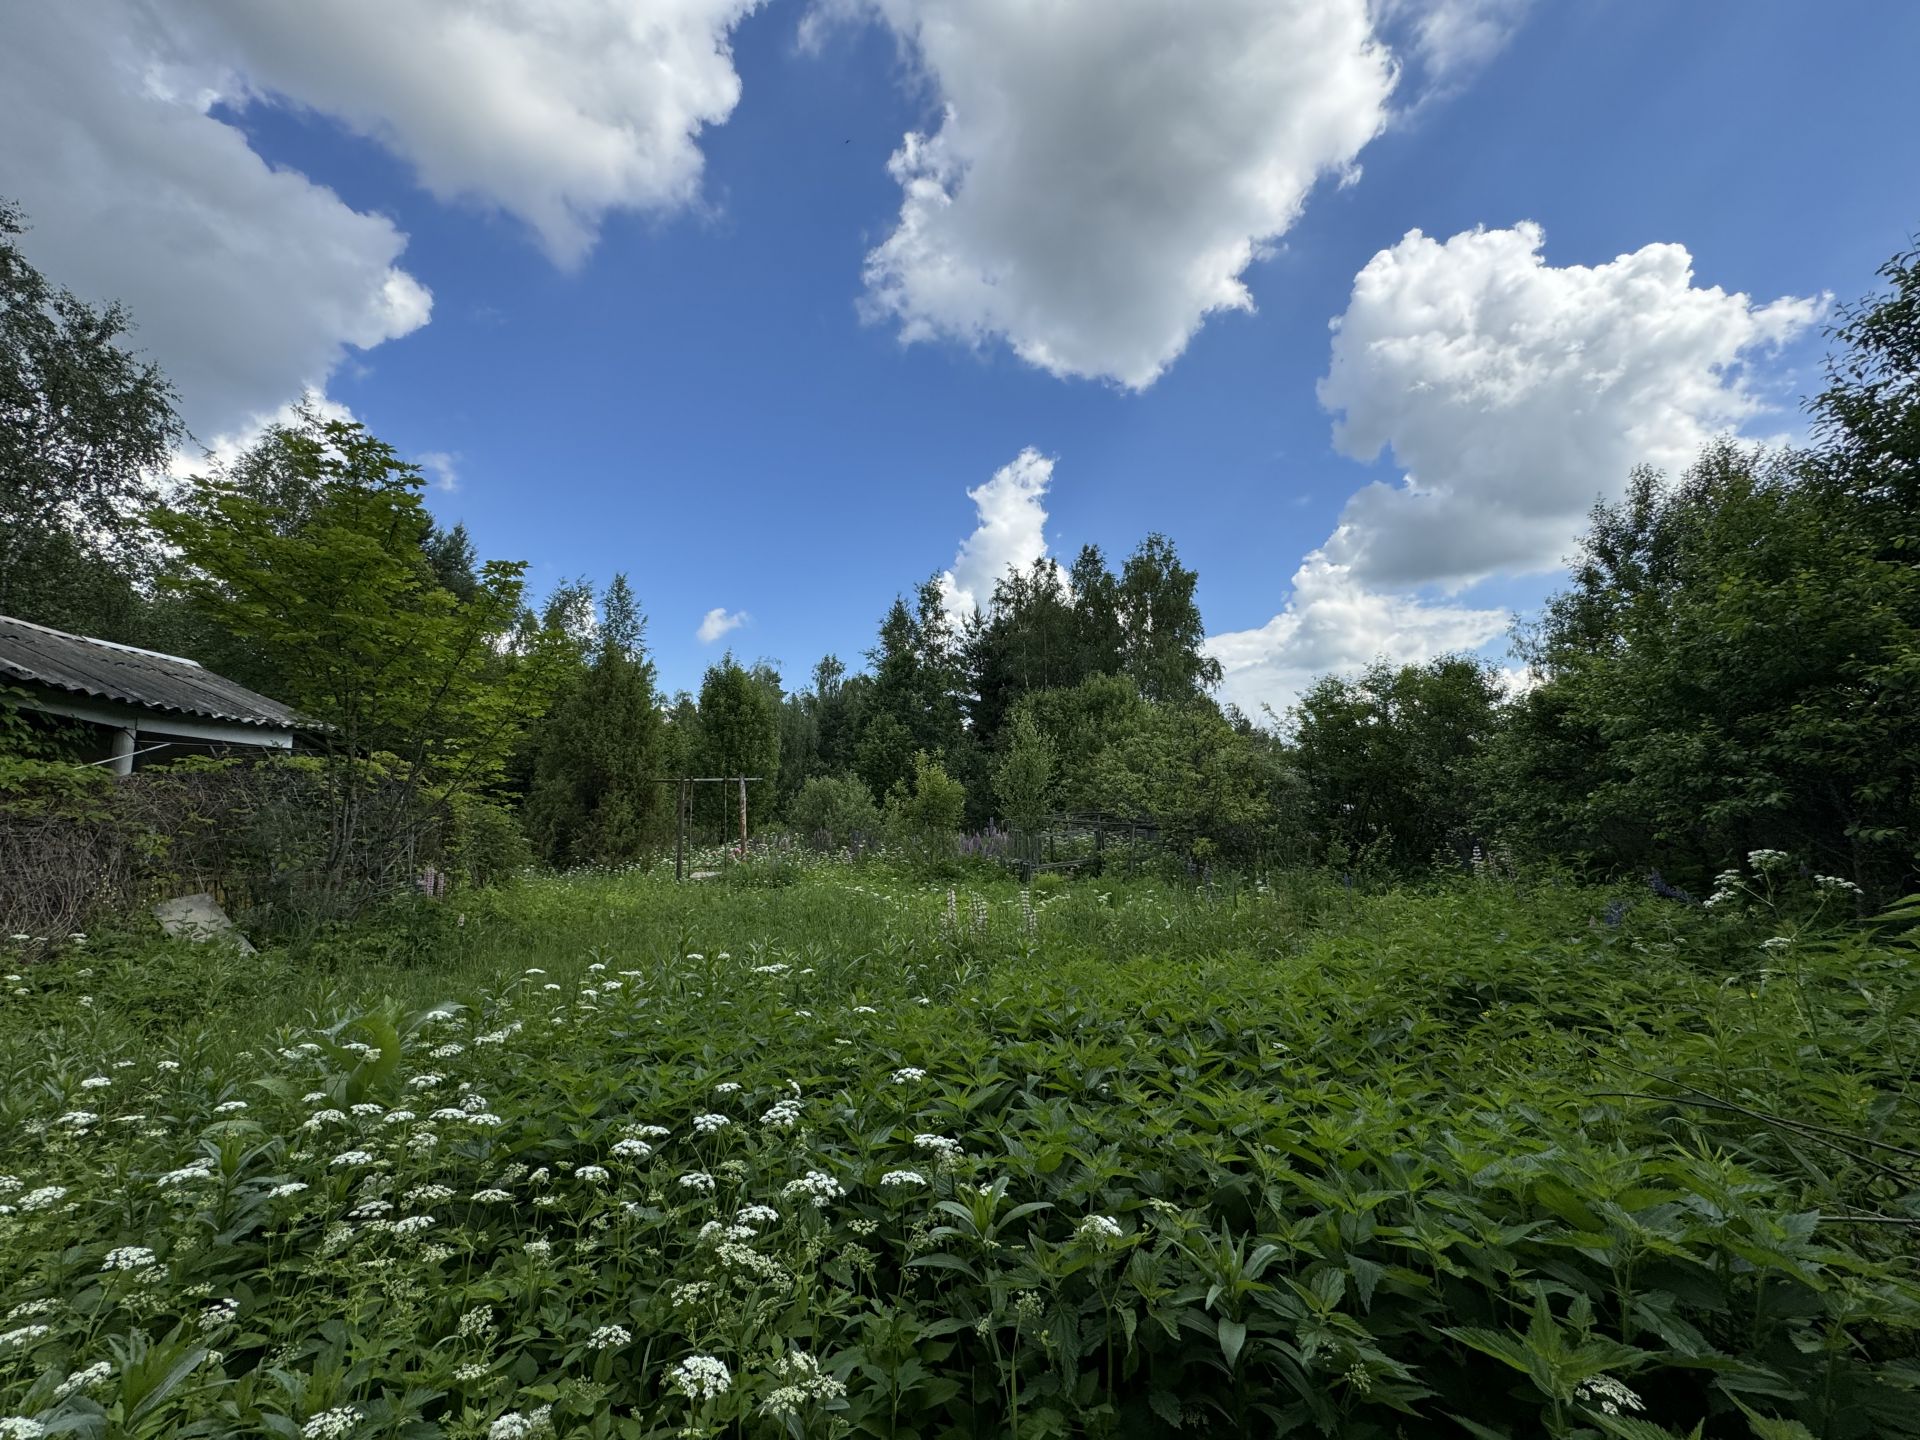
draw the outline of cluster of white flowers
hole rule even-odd
[[[430,1057],[436,1059],[449,1059],[454,1058],[464,1053],[466,1047],[458,1042],[443,1042],[428,1051]]]
[[[695,1171],[682,1174],[677,1181],[683,1188],[708,1195],[714,1192],[715,1182],[714,1176],[706,1172]]]
[[[601,1166],[589,1164],[580,1167],[575,1173],[576,1178],[587,1183],[598,1184],[604,1184],[612,1178],[608,1170]]]
[[[341,1110],[329,1108],[316,1112],[304,1124],[302,1128],[309,1131],[317,1131],[329,1125],[348,1123],[348,1115]]]
[[[646,1140],[665,1139],[671,1133],[668,1128],[654,1124],[630,1123],[622,1126],[622,1134]]]
[[[617,1348],[631,1343],[632,1335],[628,1330],[618,1324],[608,1324],[600,1327],[593,1332],[588,1341],[589,1348],[600,1350]]]
[[[920,1186],[927,1184],[925,1177],[918,1172],[909,1170],[893,1170],[884,1174],[879,1182],[882,1187],[897,1187]]]
[[[551,1405],[544,1405],[528,1413],[506,1412],[493,1421],[488,1430],[488,1440],[529,1440],[551,1432]]]
[[[771,1416],[783,1418],[795,1415],[807,1404],[827,1402],[844,1398],[847,1388],[839,1379],[823,1371],[815,1357],[800,1351],[790,1351],[774,1362],[771,1373],[782,1383],[762,1401],[762,1412]]]
[[[214,1163],[211,1158],[201,1157],[178,1169],[163,1174],[155,1182],[157,1188],[169,1188],[201,1181],[210,1178]]]
[[[65,1186],[51,1185],[38,1188],[20,1196],[16,1203],[19,1211],[30,1212],[49,1208],[67,1195],[68,1191]]]
[[[737,1223],[752,1226],[774,1223],[780,1219],[779,1212],[771,1206],[756,1203],[741,1207],[735,1218]]]
[[[695,1354],[678,1363],[670,1372],[670,1388],[695,1401],[705,1401],[726,1393],[731,1384],[731,1374],[726,1365],[715,1357]]]
[[[112,1083],[111,1078],[103,1075],[95,1075],[80,1081],[80,1088],[84,1090],[92,1090],[109,1088]]]
[[[644,1140],[628,1137],[615,1142],[611,1148],[612,1156],[623,1159],[645,1159],[652,1154],[653,1147]]]
[[[51,1333],[51,1327],[43,1323],[32,1323],[0,1334],[0,1349],[7,1349],[25,1345],[43,1338]]]
[[[821,1171],[808,1171],[804,1177],[788,1182],[783,1188],[782,1194],[789,1199],[805,1197],[817,1208],[824,1208],[829,1201],[843,1197],[845,1192],[842,1186],[832,1177]]]
[[[113,1371],[112,1361],[99,1361],[71,1374],[54,1389],[55,1401],[64,1400],[77,1393],[102,1383],[111,1378]]]
[[[879,1013],[875,1007],[863,1004],[853,1007],[853,1013],[858,1014],[877,1014]]]
[[[943,1158],[957,1158],[964,1152],[959,1142],[948,1137],[929,1133],[919,1133],[913,1138],[916,1148]]]
[[[1579,1399],[1598,1404],[1603,1413],[1612,1416],[1620,1415],[1622,1409],[1638,1411],[1644,1408],[1641,1398],[1621,1381],[1606,1375],[1597,1375],[1576,1386],[1575,1395]]]
[[[723,1095],[739,1093],[743,1087],[739,1082],[728,1081],[717,1084],[714,1088],[714,1094]]]
[[[416,1113],[410,1110],[402,1109],[397,1109],[387,1113],[383,1118],[382,1123],[389,1126],[407,1124],[413,1122],[417,1117]]]
[[[414,1215],[392,1220],[377,1220],[368,1225],[368,1229],[377,1233],[387,1233],[402,1237],[418,1234],[432,1227],[437,1222],[431,1215]]]
[[[487,1203],[503,1203],[510,1202],[513,1198],[510,1192],[497,1188],[486,1188],[474,1193],[471,1198],[474,1202]]]
[[[1760,948],[1772,952],[1782,951],[1789,948],[1794,943],[1790,936],[1773,936],[1760,942]]]
[[[923,1068],[910,1066],[897,1069],[892,1073],[891,1080],[893,1084],[900,1085],[923,1080],[927,1073]]]
[[[730,1117],[714,1113],[705,1113],[694,1116],[692,1123],[693,1129],[700,1134],[711,1134],[731,1124]]]
[[[78,1130],[85,1130],[98,1123],[100,1117],[97,1112],[74,1110],[61,1115],[56,1123]]]
[[[1089,1215],[1082,1219],[1076,1229],[1076,1236],[1084,1241],[1101,1242],[1118,1240],[1123,1237],[1122,1227],[1112,1218],[1100,1215]]]
[[[306,1182],[294,1181],[289,1181],[273,1187],[268,1193],[269,1198],[283,1198],[306,1191],[309,1187]]]
[[[28,1417],[12,1416],[0,1416],[0,1440],[41,1440],[47,1433],[45,1425],[39,1421]]]
[[[329,1164],[334,1168],[352,1168],[372,1164],[375,1158],[370,1152],[358,1149],[352,1149],[333,1157]]]
[[[171,1072],[181,1070],[181,1062],[170,1059],[162,1059],[156,1063],[156,1069],[165,1072]]]
[[[474,1045],[501,1045],[520,1032],[523,1027],[520,1021],[515,1021],[496,1031],[476,1036],[474,1040]]]
[[[1858,894],[1863,893],[1860,886],[1850,880],[1840,877],[1828,875],[1817,875],[1812,878],[1815,886],[1823,891],[1843,891]]]
[[[551,1257],[553,1247],[550,1241],[543,1239],[533,1239],[525,1242],[523,1248],[528,1255],[537,1260],[543,1261]]]
[[[671,1303],[676,1309],[697,1303],[711,1296],[715,1290],[711,1281],[695,1281],[678,1284],[672,1292]]]
[[[785,973],[792,968],[787,962],[772,962],[752,967],[752,973],[767,975],[779,975]]]
[[[114,1248],[107,1253],[101,1267],[103,1271],[130,1271],[143,1269],[157,1263],[155,1253],[150,1247],[131,1245]]]
[[[196,1322],[201,1332],[209,1332],[231,1323],[238,1317],[239,1301],[231,1298],[223,1298],[214,1301],[203,1308]]]
[[[243,1100],[236,1099],[223,1102],[213,1107],[213,1114],[231,1114],[244,1111],[249,1108],[248,1103]]]
[[[1783,867],[1791,863],[1791,856],[1786,852],[1780,850],[1763,848],[1750,851],[1747,857],[1748,864],[1755,870],[1760,872]]]
[[[798,1099],[783,1098],[772,1105],[761,1117],[761,1124],[778,1129],[790,1129],[798,1122],[801,1111],[801,1103]]]
[[[338,1440],[351,1434],[361,1419],[360,1411],[352,1406],[341,1406],[317,1414],[306,1421],[301,1430],[302,1440]]]
[[[409,1088],[423,1090],[435,1088],[445,1083],[445,1076],[436,1072],[426,1072],[411,1078],[406,1082]]]

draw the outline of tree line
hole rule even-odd
[[[1693,893],[1751,849],[1779,849],[1878,898],[1915,888],[1920,759],[1920,251],[1887,262],[1883,289],[1840,314],[1807,445],[1771,452],[1719,441],[1680,477],[1636,471],[1622,500],[1596,506],[1564,587],[1515,637],[1530,683],[1512,692],[1486,662],[1464,655],[1319,679],[1284,716],[1256,720],[1219,703],[1192,571],[1166,536],[1149,535],[1116,566],[1095,546],[1002,575],[984,608],[956,623],[937,576],[896,596],[856,663],[828,654],[791,685],[774,662],[723,656],[692,693],[664,694],[646,644],[646,618],[629,577],[564,583],[534,604],[520,562],[480,560],[464,528],[435,522],[418,471],[362,426],[306,412],[182,483],[160,478],[186,438],[165,376],[130,347],[131,316],[79,300],[36,272],[19,252],[20,213],[0,206],[0,613],[197,658],[311,716],[315,745],[358,774],[372,766],[494,844],[554,866],[630,863],[671,837],[675,775],[753,775],[748,821],[830,840],[1042,824],[1057,814],[1101,814],[1152,822],[1172,854],[1193,863],[1316,864],[1393,874],[1494,855],[1600,873],[1649,873]],[[715,840],[736,825],[737,795],[699,794],[695,833]]]

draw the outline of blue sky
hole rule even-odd
[[[954,563],[980,519],[969,496],[1029,446],[1053,466],[1042,491],[990,491],[1002,524],[975,543],[976,568],[1096,541],[1116,559],[1151,529],[1166,532],[1202,577],[1201,604],[1240,703],[1283,705],[1305,676],[1383,653],[1410,660],[1469,642],[1501,655],[1506,615],[1539,603],[1590,499],[1618,488],[1629,460],[1679,458],[1707,432],[1791,433],[1823,352],[1819,297],[1855,298],[1920,220],[1920,171],[1902,98],[1920,41],[1920,10],[1883,4],[1525,4],[1518,0],[1393,0],[1337,36],[1309,19],[1276,35],[1262,6],[1059,3],[1045,33],[1010,0],[835,3],[657,0],[695,36],[687,105],[725,118],[675,129],[654,149],[681,167],[676,183],[647,180],[644,142],[613,181],[584,161],[599,132],[551,120],[552,97],[607,94],[617,115],[671,113],[680,48],[607,59],[594,28],[636,7],[578,0],[584,28],[537,53],[505,34],[525,73],[488,63],[420,102],[407,56],[426,67],[459,6],[344,4],[328,42],[198,3],[127,4],[136,22],[1,18],[0,119],[0,186],[36,223],[28,251],[56,279],[130,304],[203,439],[233,435],[311,385],[412,456],[443,456],[455,487],[431,492],[436,513],[468,524],[484,556],[527,559],[535,585],[626,570],[643,600],[664,684],[689,687],[722,648],[776,660],[795,684],[823,651],[858,657],[893,594]],[[894,272],[893,310],[863,268],[904,227],[902,182],[887,166],[907,135],[943,132],[950,166],[926,171],[955,202]],[[1245,219],[1250,169],[1169,161],[1162,141],[1192,131],[1203,156],[1249,135],[1270,148],[1282,219]],[[1182,311],[1202,232],[1259,252],[1208,281],[1243,285],[1255,309]],[[979,287],[938,288],[969,266],[1025,307],[1012,322]],[[1384,447],[1368,464],[1335,444],[1340,417]],[[695,633],[715,607],[749,618],[709,644]],[[1341,316],[1346,378],[1322,400]],[[1184,348],[1161,343],[1167,316],[1194,327]],[[397,269],[420,291],[362,293]],[[1169,207],[1212,221],[1158,229]],[[1353,294],[1363,270],[1381,282],[1364,306]]]

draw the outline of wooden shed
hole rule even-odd
[[[210,671],[194,660],[70,633],[0,615],[0,692],[27,711],[82,723],[98,731],[98,762],[126,775],[137,765],[193,753],[211,754],[237,747],[289,750],[303,721],[291,708]]]

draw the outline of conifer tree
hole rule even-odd
[[[655,689],[655,670],[644,649],[644,620],[624,575],[616,575],[602,597],[597,643],[592,658],[555,709],[542,735],[526,810],[528,832],[545,860],[559,866],[589,863],[615,864],[633,860],[655,834],[671,795],[655,782],[661,772],[664,726]]]

